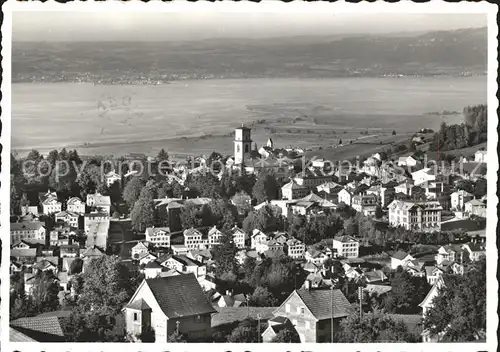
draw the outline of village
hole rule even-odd
[[[485,150],[432,163],[414,147],[425,142],[426,133],[415,133],[405,153],[378,152],[349,167],[320,158],[306,158],[302,149],[276,147],[271,138],[257,150],[248,127],[235,128],[233,154],[225,157],[217,153],[176,163],[163,149],[158,156],[137,155],[129,157],[157,165],[168,164],[167,171],[153,177],[132,169],[108,168],[101,181],[89,171],[71,186],[49,179],[47,189],[27,195],[19,191],[11,205],[10,241],[11,305],[11,341],[96,341],[177,342],[361,342],[355,333],[365,319],[379,319],[390,331],[376,341],[437,342],[447,338],[449,325],[439,326],[433,299],[452,287],[444,278],[482,279],[486,240],[486,165],[489,155]],[[478,325],[469,339],[482,340],[485,331]],[[83,161],[74,151],[61,159]],[[39,161],[50,159],[33,153],[26,159]],[[79,195],[73,191],[75,184],[86,190]],[[104,322],[98,319],[107,316],[113,320]],[[99,170],[94,160],[93,171]]]

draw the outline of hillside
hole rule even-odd
[[[377,35],[297,37],[262,39],[216,39],[192,42],[42,42],[37,43],[13,42],[12,72],[13,82],[51,81],[71,81],[105,83],[165,83],[172,80],[187,79],[281,77],[307,77],[312,78],[358,76],[411,75],[473,75],[485,73],[487,58],[487,32],[484,28],[424,33],[404,33],[389,35]]]

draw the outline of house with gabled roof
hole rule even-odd
[[[231,231],[232,236],[233,234],[233,239],[234,243],[237,248],[245,248],[245,242],[247,238],[247,234],[241,229],[237,226],[234,226]]]
[[[308,287],[295,290],[288,297],[272,314],[276,317],[281,317],[289,319],[300,337],[301,343],[332,342],[331,329],[332,319],[334,324],[333,330],[338,332],[340,321],[351,314],[351,306],[349,302],[339,289],[315,289]]]
[[[97,212],[103,212],[108,214],[109,217],[111,206],[111,201],[110,196],[105,196],[97,192],[96,193],[87,195],[86,204],[90,207],[96,209]]]
[[[71,198],[67,200],[66,205],[67,203],[67,209],[65,210],[78,214],[83,215],[85,212],[86,207],[85,202],[83,202],[80,198],[76,197],[71,197]]]
[[[486,249],[484,244],[482,243],[469,242],[469,243],[464,244],[462,247],[468,254],[469,259],[472,261],[476,261],[486,254]]]
[[[149,251],[148,246],[143,242],[138,242],[136,245],[131,248],[131,258],[137,260],[145,254],[150,252]]]
[[[309,193],[309,189],[306,187],[298,184],[295,180],[291,180],[290,182],[284,185],[281,189],[282,199],[289,200],[291,200],[301,198],[305,196]]]
[[[10,223],[10,235],[11,243],[16,243],[22,240],[41,240],[45,241],[46,237],[46,230],[42,222],[24,222],[22,223]]]
[[[391,269],[396,269],[400,266],[404,266],[404,264],[408,261],[416,259],[408,253],[400,250],[395,252],[390,256],[391,258]]]
[[[80,215],[76,213],[69,211],[65,210],[67,211],[61,211],[55,214],[55,221],[57,222],[61,222],[67,224],[71,227],[78,228],[79,226],[79,219]]]
[[[193,274],[185,274],[144,280],[140,285],[128,303],[123,309],[125,315],[126,331],[133,336],[139,336],[145,328],[152,327],[155,335],[155,343],[165,343],[176,330],[190,341],[205,340],[211,338],[211,315],[216,311],[208,301],[199,283]]]
[[[170,247],[171,232],[169,227],[148,227],[145,231],[145,241],[151,244],[156,247]]]
[[[256,250],[258,254],[259,253],[263,253],[269,249],[268,244],[270,237],[266,234],[258,229],[254,229],[251,236],[251,248]]]

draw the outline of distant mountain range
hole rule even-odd
[[[238,78],[261,77],[309,77],[313,78],[357,76],[456,75],[480,75],[485,73],[487,65],[487,27],[422,33],[398,33],[387,35],[363,35],[307,36],[258,39],[212,39],[203,41],[183,42],[13,42],[12,71],[13,82],[67,81],[92,82],[99,84],[126,83],[154,84],[183,79]]]

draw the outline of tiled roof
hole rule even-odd
[[[138,310],[151,310],[151,309],[147,303],[142,299],[139,299],[127,305],[126,308],[128,308]]]
[[[11,249],[10,254],[11,257],[35,257],[36,255],[36,248],[30,248],[28,249]]]
[[[200,285],[193,274],[180,275],[161,278],[150,279],[146,279],[146,283],[150,288],[160,307],[168,318],[172,318],[189,316],[201,314],[213,313],[215,310],[207,300]]]
[[[308,290],[304,289],[300,289],[295,291],[299,296],[315,318],[319,320],[330,319],[332,318],[332,311],[334,318],[348,316],[350,308],[351,307],[349,302],[339,289],[333,290],[333,308],[331,302],[332,289],[312,289]]]
[[[403,251],[398,251],[394,253],[391,256],[391,257],[397,259],[402,260],[409,254]]]
[[[21,223],[10,223],[10,231],[29,231],[38,230],[43,227],[44,227],[42,222],[25,222]]]
[[[96,247],[91,247],[87,249],[81,254],[82,257],[86,257],[101,256],[105,255],[103,251]]]
[[[61,325],[60,320],[61,318],[54,316],[50,317],[32,317],[20,318],[10,322],[10,326],[34,339],[38,341],[60,341],[64,338],[64,334]]]
[[[154,236],[160,232],[163,232],[167,234],[168,235],[170,235],[170,228],[168,227],[150,227],[145,229],[147,230],[145,231],[146,235],[153,237]]]

